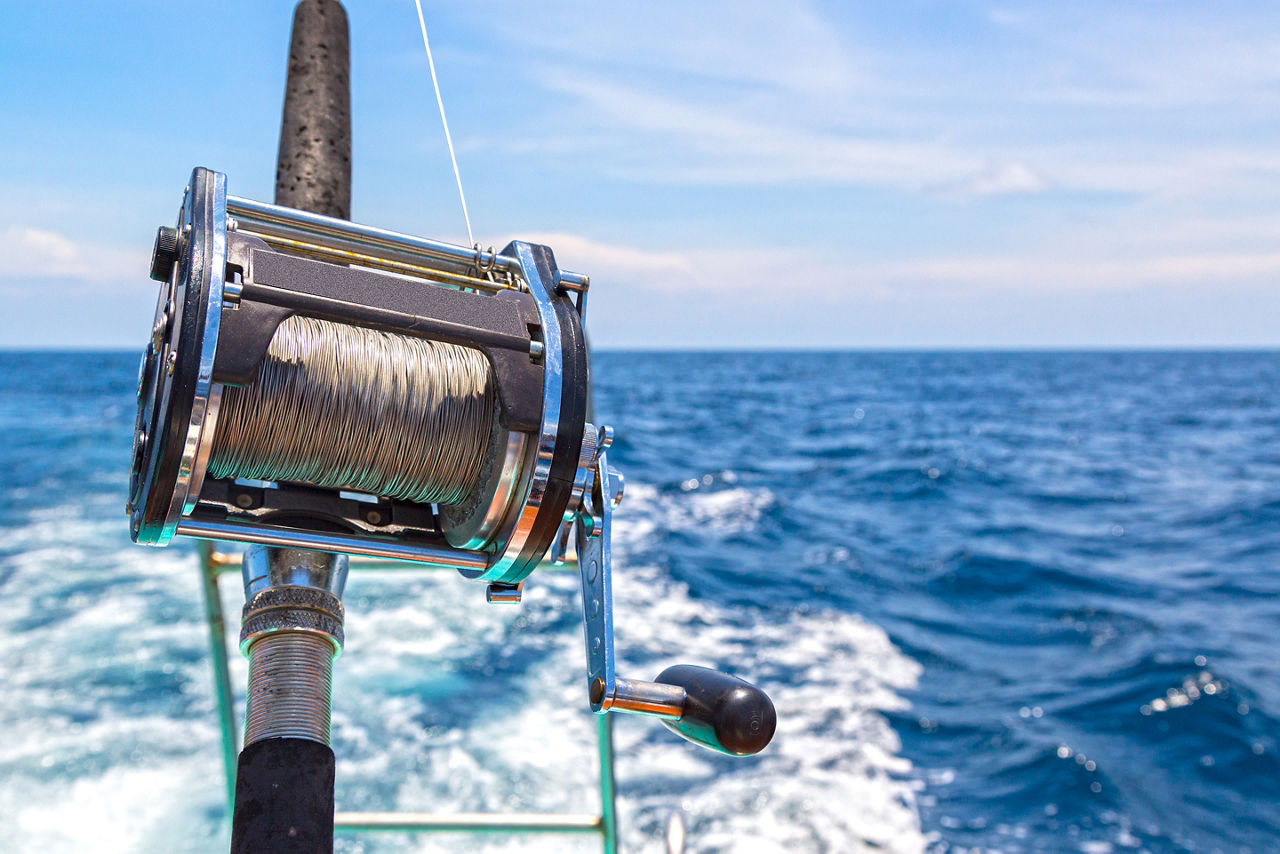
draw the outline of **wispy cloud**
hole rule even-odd
[[[1225,132],[1228,127],[1257,128],[1259,110],[1280,102],[1280,66],[1273,61],[1279,46],[1263,14],[1234,16],[1183,5],[1161,14],[1104,4],[998,8],[987,13],[980,48],[923,29],[915,39],[877,36],[879,12],[822,12],[804,3],[782,14],[767,4],[747,4],[726,17],[701,4],[656,4],[637,10],[554,11],[540,49],[530,53],[528,81],[571,104],[568,126],[486,139],[491,148],[570,161],[575,169],[627,179],[691,185],[780,186],[799,183],[882,188],[970,197],[1060,192],[1159,194],[1280,180],[1280,164],[1269,136]],[[508,38],[526,44],[531,12],[514,12],[503,26]]]
[[[146,253],[139,249],[126,249],[77,241],[59,232],[26,226],[10,225],[0,230],[0,256],[6,260],[0,268],[0,283],[27,282],[34,280],[70,280],[91,283],[105,283],[145,279],[147,264]]]
[[[890,289],[927,287],[960,299],[984,292],[1028,289],[1044,294],[1143,289],[1151,286],[1198,285],[1209,287],[1228,287],[1246,284],[1265,284],[1280,279],[1280,252],[1241,252],[1098,258],[1027,256],[1016,257],[964,256],[914,262],[893,262],[864,265],[857,274],[881,282]]]
[[[940,188],[944,194],[965,197],[976,197],[1040,193],[1050,188],[1050,184],[1047,180],[1026,164],[1014,161],[987,164],[983,169],[957,182]]]
[[[638,288],[656,294],[701,293],[733,294],[749,302],[787,301],[818,296],[877,300],[912,299],[927,291],[933,298],[962,299],[981,293],[1034,291],[1044,295],[1144,289],[1151,286],[1196,285],[1223,287],[1280,282],[1280,251],[1242,252],[1154,253],[1089,257],[1047,254],[957,255],[922,260],[894,261],[852,260],[838,264],[829,252],[779,249],[696,249],[655,251],[607,243],[576,234],[546,233],[525,236],[553,247],[561,264],[591,276],[605,291],[614,287]]]

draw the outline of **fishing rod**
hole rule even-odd
[[[329,745],[332,668],[345,640],[343,594],[350,554],[449,568],[484,585],[490,603],[519,603],[525,581],[539,564],[577,551],[586,642],[588,706],[596,713],[625,712],[653,716],[690,741],[729,755],[752,755],[768,745],[777,721],[766,693],[730,674],[691,665],[670,666],[653,681],[625,679],[615,674],[611,584],[611,515],[623,496],[623,477],[607,462],[614,431],[589,419],[590,359],[584,326],[590,278],[560,268],[550,247],[516,240],[499,251],[468,247],[350,222],[351,154],[348,26],[337,0],[302,0],[295,10],[273,204],[228,195],[228,176],[202,167],[192,170],[175,225],[158,229],[150,270],[161,289],[141,367],[128,512],[134,542],[162,547],[178,536],[248,543],[242,571],[246,598],[240,640],[249,665],[245,738],[236,778],[231,851],[332,851],[334,755]]]

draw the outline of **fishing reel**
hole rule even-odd
[[[683,665],[666,670],[654,683],[617,678],[613,669],[610,528],[623,480],[606,462],[612,431],[588,422],[590,364],[583,324],[589,278],[559,269],[549,247],[515,241],[499,252],[471,249],[227,195],[225,175],[197,167],[186,189],[176,226],[159,229],[150,273],[161,285],[152,332],[141,365],[128,513],[134,542],[163,547],[177,535],[347,555],[371,556],[458,569],[464,576],[486,582],[491,602],[518,602],[525,578],[548,556],[562,559],[573,539],[581,576],[591,708],[657,715],[687,738],[733,755],[755,753],[768,743],[776,723],[772,704],[763,692],[727,674]]]

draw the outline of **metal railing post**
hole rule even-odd
[[[612,733],[613,715],[596,715],[596,723],[601,799],[601,826],[604,854],[616,854],[618,849],[616,799],[616,790],[614,772],[614,758]]]
[[[226,637],[226,624],[218,584],[219,568],[215,560],[214,543],[207,541],[197,541],[200,563],[200,574],[208,631],[226,782],[227,812],[229,817],[234,801],[236,768],[239,749],[229,662],[229,653]]]

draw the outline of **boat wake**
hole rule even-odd
[[[637,561],[656,532],[694,525],[727,535],[753,527],[771,496],[741,488],[677,497],[633,485],[617,519],[615,589],[621,673],[648,679],[670,663],[699,663],[740,673],[770,691],[779,711],[779,731],[768,751],[755,759],[724,758],[678,740],[655,721],[619,715],[614,729],[622,842],[626,851],[661,851],[665,825],[675,809],[685,816],[688,852],[921,851],[925,846],[915,805],[916,787],[885,714],[907,707],[900,694],[914,687],[920,667],[894,648],[883,631],[856,616],[817,607],[749,615],[699,599],[659,563]],[[8,687],[0,721],[11,737],[0,750],[0,807],[12,818],[8,841],[17,850],[67,851],[220,850],[226,845],[218,739],[194,556],[185,550],[149,551],[122,544],[123,532],[90,507],[69,504],[0,531],[5,589],[25,593],[0,615],[0,634],[7,650],[0,673]],[[537,573],[518,609],[485,605],[479,587],[448,573],[354,571],[347,590],[348,644],[335,675],[334,731],[340,810],[593,812],[599,808],[592,722],[582,684],[584,666],[577,578],[571,573]],[[339,836],[338,850],[368,852],[430,850],[597,851],[594,837]],[[234,615],[243,600],[233,577],[223,580],[224,608]],[[245,685],[244,663],[233,659],[234,685]]]

